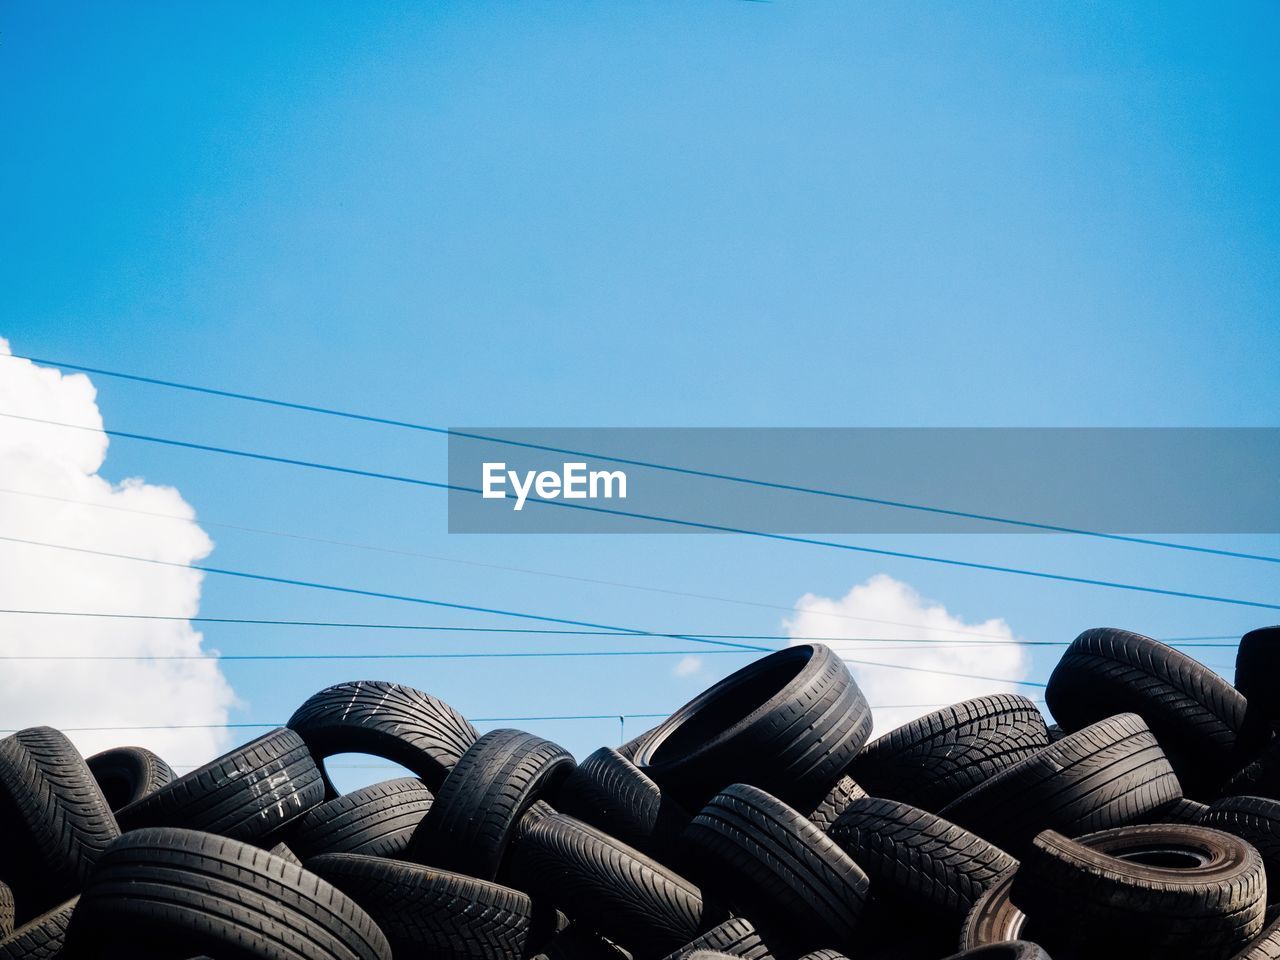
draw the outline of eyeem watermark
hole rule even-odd
[[[588,470],[586,462],[564,462],[559,472],[553,470],[527,471],[508,470],[506,462],[484,462],[482,466],[483,475],[482,492],[483,499],[503,499],[508,497],[507,486],[509,482],[515,498],[514,511],[521,511],[531,491],[541,500],[627,499],[627,478],[624,471]]]

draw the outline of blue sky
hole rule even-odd
[[[19,352],[447,425],[1272,426],[1280,399],[1276,22],[1267,5],[756,3],[647,3],[0,6],[0,201],[0,333]],[[971,623],[1002,616],[1022,638],[1062,640],[1102,623],[1164,636],[1233,634],[1276,618],[1264,612],[723,537],[448,537],[440,494],[120,441],[113,443],[104,474],[176,485],[202,518],[473,561],[790,607],[806,591],[835,598],[879,571],[891,574]],[[209,526],[218,565],[660,630],[776,633],[784,611],[296,541]],[[227,664],[246,722],[280,721],[312,690],[352,676],[394,676],[438,694],[473,716],[668,711],[741,659],[717,654],[690,676],[673,676],[673,657],[385,664]],[[429,477],[444,474],[444,442],[426,435],[273,411],[95,378],[107,426]],[[874,545],[1202,592],[1275,600],[1276,566],[1023,534],[1019,536],[874,537]],[[406,637],[209,626],[207,644],[223,652],[596,649],[611,641],[546,638]],[[209,578],[201,606],[206,614],[490,624],[497,621]],[[536,724],[578,752],[617,738],[616,721]],[[1277,537],[1217,537],[1202,542],[1280,553]]]

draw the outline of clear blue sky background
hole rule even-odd
[[[21,352],[448,425],[1276,425],[1280,398],[1279,54],[1275,8],[1262,4],[865,4],[686,0],[626,3],[0,5],[0,332]],[[1258,611],[721,537],[447,537],[440,494],[115,441],[104,473],[175,484],[203,517],[472,560],[789,606],[806,591],[833,596],[884,570],[971,621],[1003,615],[1023,638],[1066,640],[1088,625],[1115,624],[1162,636],[1236,633],[1276,617]],[[293,542],[211,527],[216,564],[661,630],[776,633],[782,611]],[[666,711],[741,659],[716,655],[698,677],[673,678],[669,658],[364,665],[227,665],[250,722],[280,721],[312,690],[350,676],[393,675],[443,696],[472,716]],[[444,442],[430,436],[247,407],[97,379],[107,426],[394,471],[442,476]],[[1202,592],[1276,600],[1277,567],[1052,536],[876,538],[874,544]],[[205,613],[491,624],[496,621],[210,578]],[[602,640],[430,638],[209,627],[209,645],[223,651],[601,648]],[[618,738],[616,721],[536,725],[578,751]],[[1275,553],[1278,538],[1222,538],[1212,542]]]

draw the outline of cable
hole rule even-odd
[[[1247,553],[1148,538],[1102,532],[956,510],[810,487],[587,452],[449,429],[425,424],[207,387],[36,357],[0,354],[4,357],[75,370],[113,378],[298,411],[479,441],[580,457],[678,474],[886,507],[1039,530],[1240,559],[1280,563],[1280,557]]]
[[[1280,604],[1182,591],[934,556],[862,546],[808,537],[773,533],[587,505],[560,500],[530,499],[528,503],[583,511],[709,531],[736,534],[777,541],[824,547],[863,554],[932,563],[962,568],[1002,573],[1060,582],[1265,609],[1280,609]],[[423,487],[482,495],[481,489],[442,482],[221,447],[5,413],[0,413],[1,417],[67,428],[100,432],[111,436],[336,473],[409,484]]]

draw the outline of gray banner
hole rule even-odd
[[[1270,428],[562,428],[475,428],[452,429],[449,445],[449,531],[456,533],[600,533],[723,532],[739,529],[776,533],[973,533],[1054,532],[1054,528],[1105,533],[1280,533],[1280,429]]]

